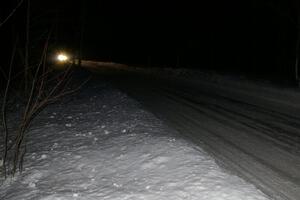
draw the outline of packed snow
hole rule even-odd
[[[237,176],[229,173],[218,166],[213,158],[199,147],[181,137],[177,132],[166,125],[152,114],[144,110],[142,106],[132,99],[107,84],[94,82],[87,86],[77,95],[59,104],[48,107],[35,121],[30,131],[28,142],[28,151],[25,160],[24,172],[12,179],[6,180],[0,187],[0,199],[11,200],[27,200],[31,199],[48,200],[88,199],[139,200],[181,200],[185,199],[194,200],[265,200],[270,199],[253,186]]]

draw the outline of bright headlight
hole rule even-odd
[[[57,60],[61,62],[66,62],[69,58],[67,55],[63,54],[59,54],[57,57]]]

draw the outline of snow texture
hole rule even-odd
[[[99,84],[95,86],[88,86],[79,94],[73,100],[49,107],[40,115],[31,128],[24,173],[12,179],[6,181],[0,187],[0,199],[11,200],[27,200],[32,199],[49,200],[88,199],[139,200],[180,200],[184,199],[195,200],[265,200],[269,198],[253,186],[242,179],[225,171],[218,166],[212,157],[195,145],[181,138],[177,132],[164,124],[153,115],[143,110],[139,104],[122,93],[105,84]]]

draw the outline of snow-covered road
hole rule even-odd
[[[0,187],[0,199],[7,200],[102,200],[237,200],[266,200],[270,199],[253,185],[235,175],[229,173],[217,165],[214,159],[199,146],[187,140],[176,131],[147,111],[140,104],[123,93],[102,81],[95,80],[86,85],[79,94],[66,99],[55,105],[49,107],[41,113],[34,122],[28,134],[28,147],[24,165],[24,172],[13,179],[6,180]]]
[[[256,186],[274,199],[283,200],[300,200],[300,96],[299,91],[287,90],[258,85],[249,85],[232,81],[222,83],[205,80],[189,81],[176,78],[164,78],[156,72],[151,75],[144,73],[124,72],[122,73],[110,73],[109,79],[118,87],[139,101],[157,116],[179,131],[185,137],[204,149],[216,158],[219,163],[230,171],[242,177]]]

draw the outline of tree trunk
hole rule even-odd
[[[297,27],[296,50],[295,68],[295,78],[299,88],[300,86],[300,82],[299,78],[300,74],[299,73],[300,51],[300,2],[297,0],[294,1],[294,6],[296,7],[297,21]]]
[[[30,29],[30,0],[27,0],[27,6],[26,23],[26,32],[25,49],[25,54],[24,71],[24,79],[25,85],[24,83],[25,88],[25,92],[27,92],[29,87],[29,75],[30,77],[29,68],[29,46],[30,40],[29,42],[30,37],[29,35]]]
[[[297,40],[296,45],[296,54],[295,69],[295,78],[298,83],[298,84],[300,87],[299,82],[299,58],[300,60],[299,56],[300,40],[300,30],[298,26]]]

